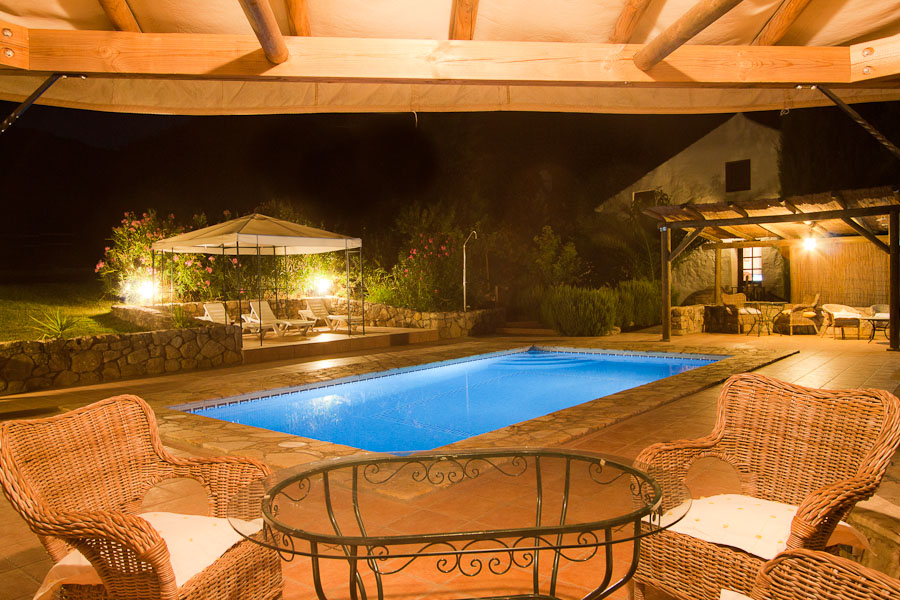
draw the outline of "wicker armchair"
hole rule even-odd
[[[755,600],[804,600],[815,598],[849,600],[881,600],[900,598],[900,581],[847,559],[834,556],[825,552],[797,549],[784,552],[767,562],[759,573],[751,597]]]
[[[860,339],[861,321],[861,314],[854,308],[845,305],[835,304],[825,304],[821,306],[825,313],[826,319],[824,325],[820,331],[823,336],[831,326],[833,336],[836,340],[836,329],[840,328],[842,332],[842,340],[844,337],[844,329],[848,327],[857,329],[857,339]]]
[[[824,319],[821,308],[818,307],[819,293],[812,297],[804,297],[799,304],[787,304],[782,314],[783,318],[779,318],[777,324],[787,328],[789,335],[793,335],[796,327],[812,327],[816,334],[818,334],[820,325]]]
[[[722,293],[721,297],[726,311],[725,326],[730,325],[736,327],[737,333],[743,333],[745,326],[748,326],[748,331],[752,330],[753,326],[757,324],[760,314],[758,309],[745,306],[746,298],[745,293],[727,294]]]
[[[733,375],[723,386],[719,399],[716,425],[709,435],[700,439],[656,444],[644,449],[636,460],[683,480],[693,462],[704,457],[716,457],[735,467],[744,495],[798,506],[786,548],[823,549],[836,526],[857,502],[873,495],[900,441],[900,400],[884,390],[821,390],[790,384],[759,374]],[[717,600],[723,587],[748,594],[764,559],[733,548],[710,543],[686,535],[666,531],[643,539],[635,583],[635,599],[641,600],[645,583],[681,599]]]
[[[62,585],[60,598],[96,599],[265,599],[280,598],[283,585],[279,558],[275,552],[248,540],[235,544],[210,566],[177,588],[167,546],[153,526],[136,515],[143,497],[155,484],[170,478],[193,478],[208,490],[211,516],[226,517],[226,502],[237,489],[268,474],[267,466],[249,459],[230,457],[181,459],[172,456],[162,447],[154,415],[148,405],[136,396],[116,396],[58,416],[41,419],[10,421],[0,424],[0,483],[7,498],[35,533],[55,561],[62,558],[74,547],[92,563],[104,585]],[[255,518],[249,500],[244,517]]]

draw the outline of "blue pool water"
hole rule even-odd
[[[175,408],[218,419],[374,451],[397,451],[430,449],[540,416],[715,362],[721,356],[620,354],[577,351],[549,351],[532,348],[528,350],[493,354],[376,374],[344,382],[292,390],[261,398],[234,398],[215,401],[215,406],[199,407],[188,405]]]

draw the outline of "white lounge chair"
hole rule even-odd
[[[340,326],[347,328],[348,320],[348,315],[330,314],[328,308],[325,303],[321,298],[306,298],[307,310],[301,310],[301,315],[305,315],[309,318],[315,318],[317,323],[320,319],[333,333]]]
[[[200,319],[220,324],[232,324],[228,317],[224,304],[220,303],[203,303],[205,313]]]
[[[277,318],[266,300],[261,301],[250,301],[251,313],[242,315],[245,322],[251,329],[257,332],[271,328],[277,335],[282,336],[289,328],[295,328],[299,330],[302,335],[306,335],[310,328],[315,325],[315,321],[306,319],[283,319]]]
[[[848,327],[857,328],[857,339],[860,339],[861,317],[863,316],[856,309],[849,306],[837,304],[823,304],[822,308],[826,316],[826,320],[821,332],[823,336],[826,332],[829,326],[832,328],[833,338],[836,338],[836,329],[840,328],[842,332],[842,340],[844,337],[844,329]]]

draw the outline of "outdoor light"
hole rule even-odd
[[[815,238],[811,236],[804,239],[803,244],[804,249],[808,251],[815,250],[817,243]]]
[[[143,303],[151,301],[155,294],[155,285],[152,280],[146,279],[148,280],[142,280],[138,282],[135,291],[137,298]]]
[[[331,280],[325,276],[321,276],[316,279],[314,283],[317,294],[322,295],[327,294],[331,289],[333,284]]]

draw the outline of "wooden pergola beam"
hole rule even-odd
[[[452,4],[449,31],[449,39],[454,40],[472,40],[473,38],[477,17],[478,5],[478,0],[453,0]]]
[[[650,3],[650,0],[627,0],[621,11],[608,42],[612,44],[623,44],[628,43],[636,28],[640,20]]]
[[[647,71],[660,62],[685,43],[740,3],[743,0],[701,0],[644,47],[634,58],[635,65],[643,71]]]
[[[280,31],[270,4],[267,0],[239,0],[246,16],[262,48],[266,58],[271,63],[276,65],[286,62],[289,57],[289,52],[284,39]]]
[[[694,221],[667,221],[659,223],[658,228],[680,229],[701,227],[721,227],[726,228],[730,226],[772,223],[785,223],[792,222],[817,221],[889,214],[900,212],[900,205],[886,205],[840,210],[823,211],[783,215],[773,215],[724,219],[710,219]]]
[[[850,46],[851,76],[852,81],[857,82],[900,75],[900,34]]]
[[[812,0],[784,0],[783,2],[756,37],[750,45],[774,45],[780,41],[810,2]]]
[[[172,34],[32,29],[28,30],[29,70],[40,73],[70,73],[124,77],[158,77],[221,80],[281,80],[323,82],[492,84],[499,85],[616,86],[626,82],[635,87],[670,87],[751,86],[793,87],[799,81],[849,83],[849,51],[847,47],[684,46],[650,75],[635,67],[632,58],[642,46],[551,42],[444,41],[358,38],[274,37],[286,46],[284,63],[274,65],[267,60],[254,36],[213,34]],[[0,53],[0,65],[8,64]]]
[[[860,235],[870,241],[887,254],[890,254],[890,249],[887,244],[882,241],[868,229],[862,226],[850,218],[845,218],[841,220],[853,229]]]
[[[100,5],[117,30],[140,33],[142,30],[136,20],[126,0],[98,0]]]
[[[307,0],[286,0],[287,6],[288,18],[291,31],[291,35],[298,36],[310,36],[310,28],[308,10],[308,4]]]

